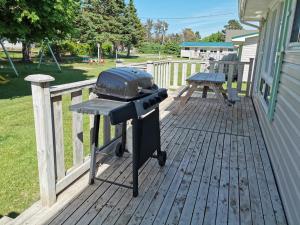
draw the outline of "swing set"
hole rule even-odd
[[[61,72],[62,70],[59,63],[58,62],[56,58],[50,45],[50,42],[47,37],[42,43],[42,45],[39,54],[39,62],[37,68],[38,69],[40,69],[44,55],[45,49],[48,48],[49,52],[50,52],[53,59],[59,71]],[[9,53],[6,48],[4,44],[4,40],[3,38],[1,39],[0,37],[0,44],[10,65],[14,72],[17,77],[19,77],[19,74]]]

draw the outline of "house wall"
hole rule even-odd
[[[184,58],[191,58],[198,59],[207,60],[211,57],[215,58],[215,60],[221,60],[222,58],[223,57],[231,53],[234,53],[234,51],[229,51],[228,49],[224,48],[223,48],[221,53],[220,48],[216,48],[198,47],[190,47],[189,46],[190,50],[185,50],[185,48],[181,49],[181,57]],[[199,50],[206,50],[206,52],[202,52]],[[211,51],[217,51],[215,52],[209,52]]]
[[[252,58],[256,58],[256,53],[257,47],[258,37],[252,37],[250,38],[246,38],[246,39],[243,45],[242,49],[241,56],[240,60],[243,62],[250,62],[251,57]],[[245,65],[244,70],[243,77],[243,81],[247,81],[249,69],[249,65]]]
[[[280,77],[280,80],[277,99],[274,116],[272,121],[270,121],[263,105],[260,94],[257,92],[254,94],[253,99],[257,113],[274,171],[281,196],[284,205],[287,218],[290,224],[300,224],[300,216],[299,212],[300,206],[300,75],[300,50],[290,51],[285,51]],[[257,78],[260,75],[257,69]],[[257,63],[259,65],[260,58],[258,58]],[[257,86],[260,79],[257,79]]]

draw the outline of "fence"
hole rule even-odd
[[[31,82],[35,123],[38,161],[39,178],[40,184],[40,195],[43,205],[49,206],[55,203],[57,194],[63,190],[82,175],[89,169],[90,161],[90,157],[84,157],[83,140],[83,115],[72,111],[72,144],[73,164],[71,168],[67,170],[65,164],[64,136],[63,119],[63,96],[68,95],[71,99],[71,104],[76,104],[83,101],[83,90],[89,91],[89,99],[94,97],[91,90],[96,80],[91,80],[83,81],[50,87],[50,82],[54,80],[51,76],[43,75],[32,75],[25,78],[26,80]],[[115,148],[118,141],[115,137],[118,137],[120,133],[120,127],[116,127],[114,138],[111,134],[111,127],[109,117],[102,117],[103,125],[103,130],[101,131],[103,135],[103,143],[106,147],[103,151],[108,151]],[[93,117],[90,115],[90,133],[92,132],[93,126]]]
[[[119,64],[116,66],[120,67],[122,66],[136,68],[144,70],[148,72],[154,76],[154,81],[159,87],[175,89],[183,85],[186,85],[186,79],[197,72],[218,72],[226,74],[227,88],[235,88],[241,93],[246,94],[246,96],[251,96],[252,90],[252,81],[253,59],[251,59],[250,62],[228,61],[199,61],[195,60],[179,61],[170,60],[158,61],[148,61],[147,63],[129,64]],[[237,83],[236,87],[232,86],[235,81]]]

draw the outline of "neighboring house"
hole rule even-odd
[[[259,31],[257,30],[226,30],[225,37],[225,42],[231,42],[233,37],[243,35],[251,34]]]
[[[255,33],[251,33],[243,35],[236,36],[232,37],[232,41],[234,45],[238,48],[238,57],[241,62],[250,62],[250,58],[255,59],[256,57],[257,45],[259,37],[259,33],[257,32],[253,32]],[[245,65],[244,70],[244,72],[243,81],[247,81],[249,68],[249,65]]]
[[[300,207],[300,0],[239,0],[239,11],[241,21],[248,23],[252,21],[259,22],[260,31],[259,44],[254,75],[255,79],[253,99],[259,120],[268,149],[269,154],[276,177],[289,224],[300,224],[300,215],[299,211]]]
[[[22,50],[22,44],[21,42],[11,43],[6,40],[4,40],[3,43],[4,47],[9,51],[17,51]],[[0,44],[0,48],[1,52],[3,50],[1,45]]]
[[[206,60],[213,58],[216,60],[220,60],[221,59],[225,56],[235,51],[234,45],[230,42],[184,42],[180,44],[181,48],[181,57],[184,58],[188,58]]]

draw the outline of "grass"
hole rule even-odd
[[[14,73],[7,62],[0,61],[0,75],[9,80],[7,84],[0,84],[0,167],[1,171],[0,182],[0,216],[7,215],[14,218],[33,203],[39,199],[39,189],[35,137],[31,92],[30,87],[30,83],[24,81],[25,77],[30,74],[47,74],[52,76],[56,79],[52,84],[60,84],[67,83],[94,78],[102,71],[115,65],[114,59],[106,59],[104,65],[90,64],[76,62],[61,64],[63,72],[59,72],[53,63],[43,64],[38,71],[36,63],[29,64],[15,63],[21,77],[15,77]],[[70,95],[63,96],[64,118],[65,154],[66,167],[70,168],[72,164],[71,123],[71,114],[68,109],[70,102]],[[142,57],[134,58],[123,59],[126,62],[144,62],[148,60]],[[84,135],[85,151],[86,155],[89,151],[89,135]],[[84,119],[84,124],[85,134],[89,134],[88,129],[89,123],[87,115]],[[88,99],[88,94],[84,93],[84,98]]]

